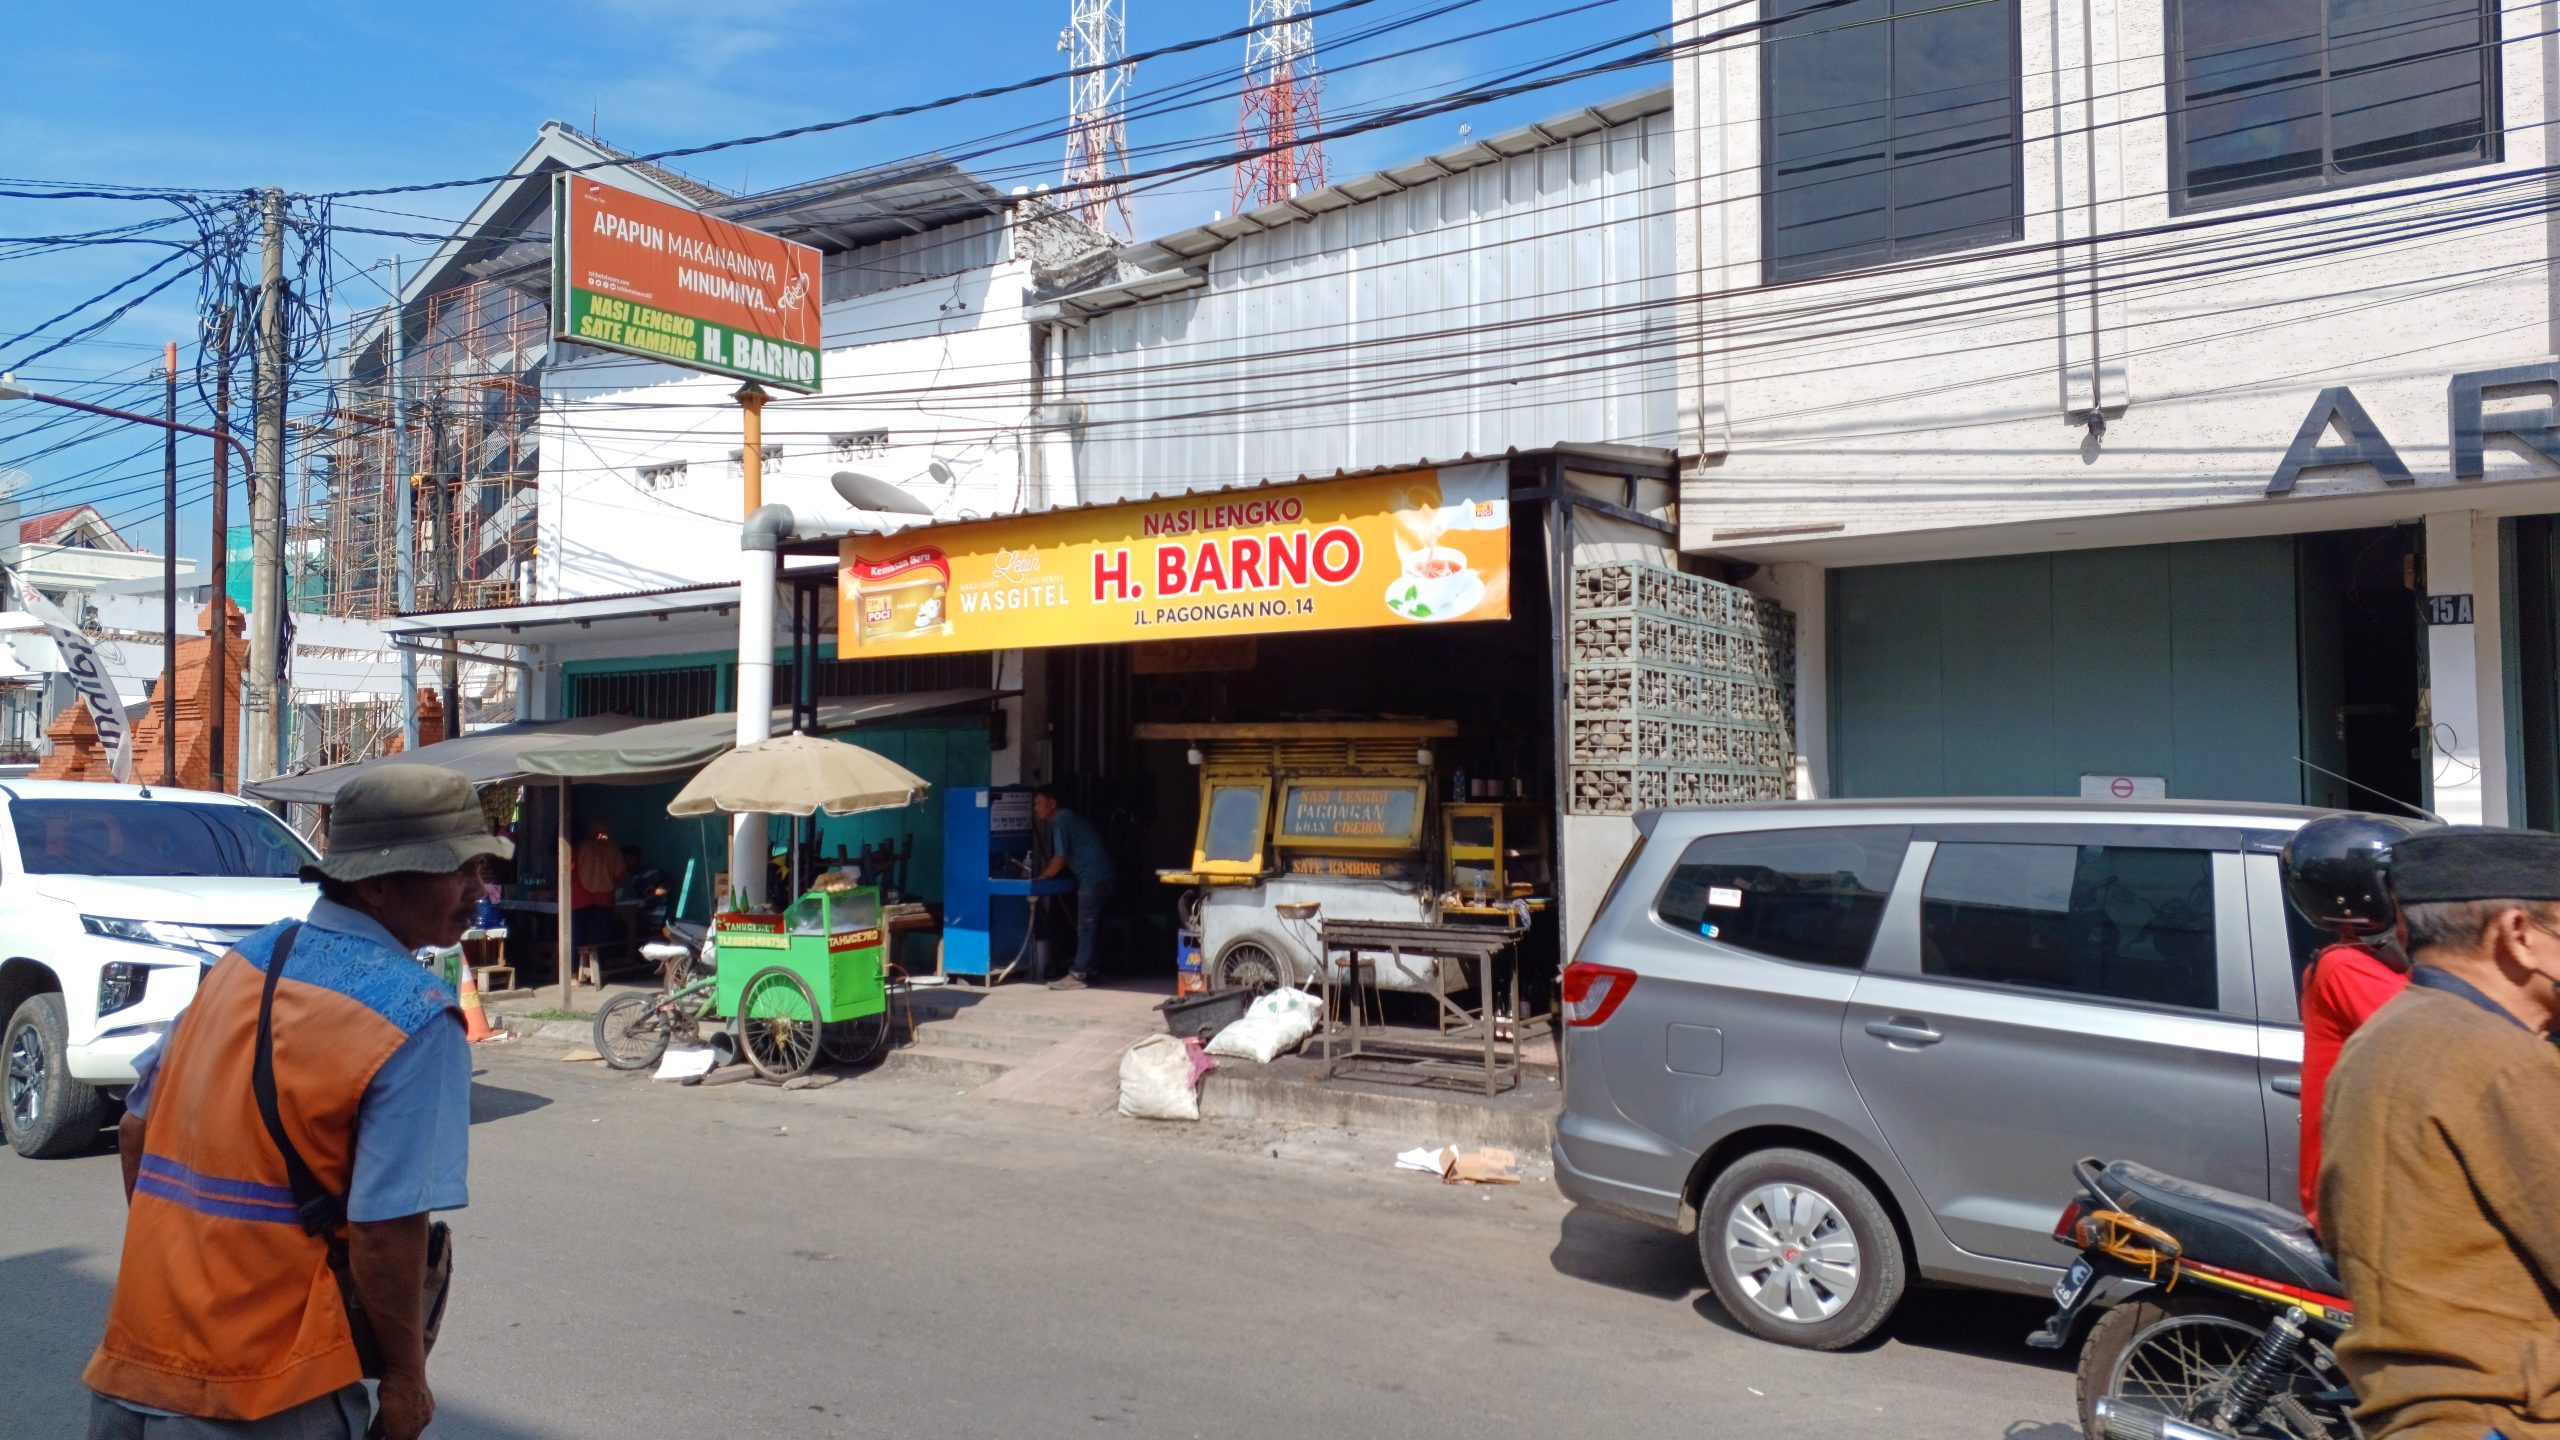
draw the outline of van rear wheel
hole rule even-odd
[[[1799,1348],[1834,1351],[1865,1339],[1891,1314],[1906,1285],[1906,1265],[1897,1231],[1869,1186],[1838,1163],[1808,1150],[1774,1149],[1753,1153],[1727,1167],[1712,1183],[1699,1210],[1698,1243],[1710,1288],[1728,1314],[1756,1336]]]

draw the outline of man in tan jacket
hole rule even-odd
[[[2560,1021],[2560,835],[2454,826],[2396,842],[2390,872],[2414,969],[2411,984],[2348,1041],[2328,1089],[2319,1212],[2357,1316],[2337,1353],[2360,1397],[2358,1416],[2368,1437],[2410,1440],[2560,1440],[2560,1051],[2548,1037]]]

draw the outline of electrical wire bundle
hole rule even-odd
[[[1517,298],[1531,313],[1489,315],[1473,300],[1404,315],[1404,332],[1343,342],[1322,326],[1257,335],[1250,395],[1211,357],[1179,354],[1120,365],[1075,386],[1102,425],[1202,438],[1324,426],[1347,405],[1396,405],[1399,418],[1442,417],[1587,395],[1632,396],[1663,390],[1671,361],[1751,362],[1753,381],[1849,369],[1865,336],[1958,337],[1935,361],[2015,347],[2018,339],[1970,332],[2041,323],[2058,302],[2174,294],[2276,273],[2311,274],[2348,256],[2394,251],[2431,254],[2446,267],[2380,294],[2326,292],[2287,301],[2330,305],[2315,316],[2267,319],[2259,302],[2222,307],[2224,339],[2352,310],[2404,304],[2515,279],[2515,266],[2468,264],[2443,241],[2539,223],[2552,212],[2552,171],[2485,170],[2449,181],[2355,190],[2289,205],[1871,267],[1848,276],[1611,300],[1620,280],[1600,276]],[[82,245],[178,246],[154,265],[0,345],[0,365],[23,364],[87,343],[195,269],[200,281],[195,403],[210,414],[214,375],[243,373],[258,352],[256,262],[263,202],[255,192],[1,181],[0,197],[161,202],[179,217],[65,234],[0,237],[0,259],[59,254]],[[431,219],[362,202],[528,179],[513,173],[291,196],[287,227],[287,400],[307,414],[333,414],[343,377],[335,361],[377,313],[331,316],[344,236],[444,241],[456,232],[339,224],[338,211]],[[1721,23],[1743,0],[1705,7],[1676,41],[1651,28],[1616,33],[1461,81],[1339,112],[1312,141],[1348,138],[1568,84],[1771,43],[1760,20]],[[555,373],[545,410],[623,440],[689,438],[729,413],[710,401],[601,400],[657,368],[610,358]],[[1022,92],[1079,74],[1065,71],[830,121],[580,166],[609,171],[825,134]],[[1052,172],[1003,157],[1063,136],[1064,125],[1044,123],[992,131],[942,152],[874,165],[835,192],[844,199],[897,183],[916,163],[992,161],[992,181]],[[1445,0],[1357,23],[1326,39],[1328,74],[1390,64],[1450,43],[1445,38],[1369,55],[1353,51],[1471,8],[1479,0]],[[1261,152],[1174,135],[1133,151],[1139,167],[1108,182],[1141,190],[1173,185]],[[951,364],[935,372],[934,404],[1017,411],[1031,400],[1016,368]],[[880,389],[775,401],[769,435],[821,435],[827,412],[916,404],[912,391]],[[53,420],[0,436],[0,466],[56,456],[105,432]],[[1234,83],[1223,68],[1132,96],[1134,117],[1173,116]],[[49,482],[47,495],[126,497],[119,460]],[[1811,409],[1747,417],[1757,444],[1809,444]],[[1759,179],[1758,163],[1708,176],[1654,180],[1655,193],[1617,197],[1650,213],[1665,213],[1683,182]],[[1601,11],[1621,0],[1588,0],[1479,29],[1465,38],[1512,33]],[[2038,145],[2163,118],[2155,109],[2005,140]],[[936,437],[954,445],[1018,440],[1020,423],[936,424]],[[1805,22],[1852,0],[1790,6],[1788,38],[1886,22],[1845,18],[1828,27]],[[1131,55],[1127,63],[1164,59],[1241,38],[1234,29]],[[1873,399],[1903,401],[2015,376],[1971,374]],[[1730,184],[1709,206],[1769,200],[1767,182]],[[616,470],[547,455],[545,477]],[[613,415],[654,409],[679,422],[657,427],[614,423]],[[2157,92],[2139,86],[2070,102],[2095,118],[2094,101]],[[1340,0],[1301,19],[1348,14],[1377,0]],[[1839,154],[1853,158],[1866,141],[1845,117]],[[750,225],[762,213],[750,196],[721,210]],[[1021,316],[1011,302],[974,318],[977,327]],[[1950,131],[1970,124],[1963,101],[1945,105]],[[917,337],[945,333],[941,320],[903,327]],[[477,232],[491,244],[546,236]],[[2489,39],[2493,48],[2540,38],[2538,32]],[[1296,284],[1287,272],[1243,286]],[[1543,386],[1543,397],[1514,398],[1521,385]],[[1623,223],[1615,216],[1566,233]]]

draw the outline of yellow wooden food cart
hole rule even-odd
[[[1199,773],[1199,812],[1190,866],[1158,873],[1160,882],[1187,888],[1183,923],[1196,937],[1209,986],[1303,985],[1319,977],[1325,963],[1320,923],[1357,921],[1432,924],[1464,919],[1518,926],[1551,886],[1543,808],[1523,803],[1443,803],[1437,792],[1442,760],[1434,747],[1459,735],[1456,722],[1429,718],[1249,723],[1141,724],[1138,739],[1186,743]],[[1374,979],[1379,988],[1440,993],[1462,982],[1454,966],[1425,956],[1379,956]]]

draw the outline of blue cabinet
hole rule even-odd
[[[1030,881],[1021,872],[1034,840],[1030,790],[1025,787],[967,787],[944,790],[943,861],[944,921],[942,970],[947,976],[976,978],[988,984],[1002,979],[1018,960],[1030,957],[1027,941],[1035,896],[1073,893],[1073,879],[1063,876],[1047,881]]]

